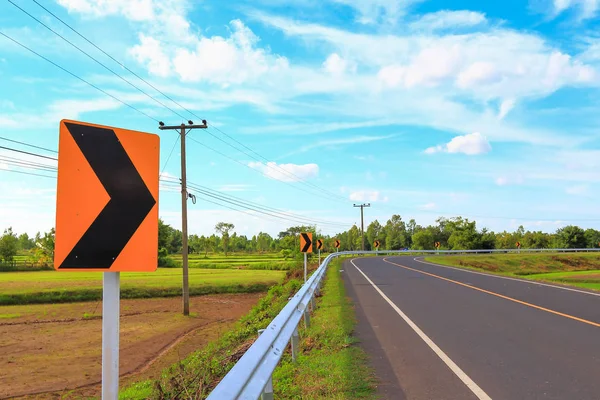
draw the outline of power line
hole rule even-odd
[[[48,164],[44,164],[33,161],[27,160],[21,158],[13,157],[5,155],[2,153],[0,153],[0,157],[4,159],[6,159],[18,162],[23,162],[37,166],[46,167],[51,167],[56,169],[57,168]]]
[[[0,161],[5,164],[20,167],[24,167],[35,170],[48,171],[57,171],[56,167],[47,166],[43,166],[43,165],[25,162],[9,160],[2,157],[0,157]]]
[[[58,177],[54,176],[44,175],[40,174],[32,173],[21,171],[12,170],[8,169],[0,169],[1,172],[9,172],[27,175],[42,177],[55,179]]]
[[[16,152],[25,154],[37,157],[48,159],[56,161],[58,160],[55,158],[42,155],[28,152],[11,148],[0,146],[0,149],[3,149]],[[0,34],[2,34],[1,31]]]
[[[2,137],[0,137],[0,140],[3,140],[19,144],[33,148],[43,150],[54,153],[58,153],[58,151],[42,147],[33,145],[18,141]]]
[[[197,190],[201,192],[206,192],[220,196],[224,197],[233,201],[241,202],[252,207],[261,209],[266,211],[275,213],[292,218],[305,220],[305,222],[327,225],[347,226],[347,224],[338,222],[322,220],[317,219],[308,217],[280,210],[272,207],[266,206],[236,197],[237,196],[228,195],[201,185],[195,184],[192,182],[188,182],[188,186],[193,189]]]
[[[6,38],[14,43],[46,61],[65,72],[77,79],[83,82],[115,100],[137,112],[149,118],[157,123],[159,122],[156,118],[152,117],[146,113],[131,105],[123,101],[118,98],[86,80],[71,72],[70,71],[30,48],[16,40],[4,33],[0,31],[0,35],[4,36]]]
[[[265,173],[244,163],[229,156],[217,150],[210,146],[200,142],[192,137],[188,138],[201,146],[202,146],[232,161],[241,165],[270,179],[272,179]],[[305,189],[295,186],[288,182],[282,180],[274,179],[293,188],[302,192],[307,193]],[[332,200],[317,193],[309,193],[309,194],[318,196],[325,199]]]
[[[347,201],[345,197],[339,195],[321,188],[320,187],[309,182],[302,181],[302,178],[295,174],[276,164],[274,165],[269,165],[270,161],[264,157],[259,155],[259,157],[267,161],[267,164],[254,156],[236,146],[232,145],[216,135],[212,134],[210,131],[206,131],[209,135],[227,145],[244,154],[268,168],[271,168],[280,172],[284,174],[293,179],[294,182],[308,186],[321,192],[328,196],[338,198]],[[249,149],[249,147],[234,139],[232,139],[241,145]],[[226,137],[232,138],[231,136],[224,133],[223,131],[219,130],[219,132],[223,133]],[[257,153],[250,149],[252,152]]]
[[[166,161],[163,167],[159,176],[159,178],[162,178],[162,176],[169,162],[173,152],[179,140],[179,135],[177,135],[176,140],[173,145]]]
[[[73,32],[106,56],[123,68],[155,90],[183,110],[199,119],[203,119],[194,112],[188,109],[156,87],[105,51],[63,20],[36,0],[31,0],[36,4],[56,19]],[[308,182],[302,181],[300,177],[280,166],[270,166],[259,160],[247,152],[236,147],[208,131],[207,133],[222,142],[259,162],[269,168],[276,169],[288,176],[296,178],[298,183],[311,187],[338,199],[349,200],[344,197],[322,188],[312,183]],[[217,127],[212,127],[216,130],[234,142],[238,144],[268,163],[270,162],[267,158],[261,155],[249,147]],[[87,55],[95,61],[99,63],[98,61],[74,45],[30,14],[16,5],[11,0],[7,0],[44,26]],[[100,64],[155,101],[158,101],[143,91],[108,68],[104,64]],[[159,101],[159,103],[182,118],[186,118]]]
[[[11,4],[33,19],[67,43],[107,70],[117,77],[137,90],[158,104],[167,109],[176,115],[180,117],[185,119],[185,117],[180,114],[163,103],[150,95],[128,80],[123,77],[119,74],[82,49],[51,28],[43,22],[16,4],[11,0],[6,0]]]
[[[474,215],[466,213],[451,213],[443,211],[419,210],[419,212],[436,214],[441,216],[446,215],[459,215],[467,217],[487,219],[515,220],[528,221],[554,221],[559,220],[567,222],[586,222],[584,221],[596,222],[600,221],[600,218],[563,219],[557,218],[550,219],[544,218],[503,217],[497,216],[492,216]],[[0,156],[15,162],[19,162],[23,164],[30,164],[34,167],[46,167],[55,171],[55,167],[29,161],[24,159],[20,159],[3,155]],[[0,149],[8,150],[28,155],[57,161],[57,159],[43,155],[10,148],[1,146]],[[172,180],[172,178],[162,178],[161,176],[160,181],[174,186],[166,185],[167,187],[180,188],[180,183]],[[238,201],[261,207],[285,214],[285,212],[269,207],[260,205],[233,197],[229,196]],[[227,196],[219,192],[197,184],[190,183],[190,187],[214,192]],[[57,178],[45,175],[33,174],[19,171],[0,169],[2,171],[20,173],[51,178]],[[392,210],[392,206],[388,205],[381,205],[377,206]],[[231,159],[255,171],[260,172],[236,160]],[[32,147],[39,147],[23,142],[18,143]],[[57,153],[57,150],[45,149],[46,150]],[[208,146],[196,141],[199,144],[208,148]],[[300,215],[295,217],[305,218]],[[225,157],[229,157],[221,153]]]

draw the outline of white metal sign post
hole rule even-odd
[[[102,326],[102,400],[117,400],[119,391],[119,344],[120,302],[120,272],[103,272],[103,303]]]
[[[318,251],[319,265],[320,267],[321,263],[321,259],[320,248]]]
[[[304,256],[304,282],[306,282],[307,278],[307,254],[305,251]]]

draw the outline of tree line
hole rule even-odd
[[[365,250],[372,250],[374,241],[379,240],[381,244],[381,249],[392,250],[408,249],[417,250],[434,250],[436,241],[440,243],[440,249],[453,250],[498,249],[516,249],[518,243],[524,248],[548,249],[557,248],[600,248],[600,231],[593,229],[584,229],[578,226],[571,225],[560,228],[552,233],[525,230],[523,226],[519,226],[514,232],[494,232],[485,228],[477,229],[476,222],[462,217],[448,218],[441,217],[436,220],[435,224],[427,226],[418,225],[413,218],[407,222],[403,221],[400,215],[394,215],[383,225],[376,220],[369,224],[365,232]],[[361,231],[356,225],[347,231],[337,235],[343,250],[356,250],[361,249]]]
[[[365,231],[365,250],[374,250],[373,244],[376,240],[380,241],[382,250],[398,250],[402,249],[425,250],[434,250],[435,243],[439,241],[441,249],[458,250],[487,249],[515,249],[520,242],[521,248],[600,248],[600,231],[591,228],[586,229],[573,225],[562,227],[551,233],[525,230],[522,225],[513,232],[494,232],[485,228],[478,229],[475,221],[460,217],[450,218],[439,217],[434,224],[427,226],[418,225],[414,219],[405,222],[400,215],[394,215],[383,225],[377,220],[371,222]],[[220,221],[214,228],[214,233],[210,235],[188,235],[188,252],[196,254],[243,252],[247,253],[262,252],[279,252],[285,257],[293,257],[299,255],[299,233],[312,231],[314,242],[319,238],[324,240],[324,252],[331,252],[337,250],[332,246],[335,239],[341,240],[340,250],[360,250],[362,243],[361,231],[355,224],[348,230],[332,236],[320,234],[316,226],[292,226],[274,236],[264,232],[252,236],[240,235],[234,231],[235,224]],[[27,251],[36,262],[52,264],[54,245],[54,228],[44,234],[39,232],[32,238],[25,233],[18,235],[10,228],[6,228],[0,238],[0,261],[11,262],[19,251]],[[182,247],[182,232],[170,226],[160,219],[158,236],[159,259],[163,261],[171,254],[181,253]]]

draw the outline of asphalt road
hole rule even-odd
[[[424,263],[411,257],[371,257],[345,261],[343,269],[348,294],[355,302],[358,320],[356,333],[371,359],[380,383],[378,390],[382,397],[395,400],[493,399],[600,400],[600,295],[585,291],[567,290],[551,285],[541,285],[522,280],[510,279]]]

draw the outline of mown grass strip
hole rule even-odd
[[[283,399],[375,399],[375,385],[376,381],[373,370],[369,367],[366,353],[357,344],[357,339],[352,335],[356,322],[353,305],[346,295],[344,284],[339,271],[342,260],[334,260],[328,270],[322,297],[318,298],[316,310],[311,319],[311,326],[307,329],[301,329],[301,352],[296,363],[292,361],[289,350],[284,356],[273,376],[275,398]]]
[[[88,301],[97,301],[102,300],[102,289],[95,289],[83,288],[74,290],[62,290],[38,292],[4,294],[0,294],[0,306],[16,305],[83,302]],[[254,293],[267,291],[273,284],[273,282],[268,283],[239,284],[233,285],[209,285],[190,287],[189,291],[191,296],[196,296],[212,294],[237,293]],[[183,290],[179,287],[130,287],[121,289],[121,299],[128,299],[163,298],[181,296]]]
[[[558,283],[587,289],[600,290],[600,255],[583,253],[579,254],[571,254],[558,253],[554,254],[525,255],[513,254],[486,256],[477,255],[463,256],[444,256],[426,257],[425,261],[454,267],[467,269],[499,275],[550,283]]]
[[[515,276],[520,276],[554,272],[584,271],[600,269],[600,254],[594,253],[545,253],[543,254],[508,254],[486,255],[436,256],[425,257],[425,261],[450,266],[468,268],[504,275]]]

